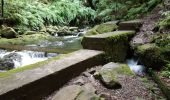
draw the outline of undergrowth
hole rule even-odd
[[[51,0],[51,2],[50,2],[46,0],[6,0],[5,3],[4,7],[5,9],[5,18],[12,19],[18,25],[22,27],[24,27],[22,26],[28,27],[32,30],[38,30],[42,28],[44,26],[49,24],[66,25],[70,23],[71,21],[76,19],[76,22],[74,23],[78,23],[82,21],[89,21],[94,20],[95,16],[95,11],[88,7],[83,6],[81,1],[79,0]]]

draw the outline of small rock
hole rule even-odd
[[[75,81],[74,84],[78,85],[82,86],[80,85],[84,85],[84,83],[85,83],[83,79],[79,79]]]
[[[98,78],[100,75],[100,73],[98,72],[96,72],[93,74],[94,78]]]
[[[0,31],[0,35],[4,38],[9,38],[7,39],[14,38],[18,37],[18,34],[13,28],[9,27],[3,27],[2,31],[1,29]]]
[[[69,27],[69,30],[72,31],[78,30],[78,27]]]
[[[4,59],[0,59],[0,70],[9,70],[13,69],[15,65],[14,66],[14,61],[12,59],[6,58]]]
[[[102,93],[101,92],[100,97],[107,99],[105,100],[112,100],[112,98],[110,94],[106,93]]]
[[[91,74],[87,72],[85,72],[84,71],[83,76],[87,77],[91,77]]]

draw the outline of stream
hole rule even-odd
[[[41,42],[37,44],[33,44],[24,46],[17,46],[13,45],[5,46],[6,49],[0,49],[0,66],[3,68],[0,68],[0,71],[6,71],[11,69],[20,67],[32,64],[49,59],[50,58],[58,56],[59,54],[63,54],[65,52],[67,53],[72,52],[78,50],[82,48],[81,43],[81,39],[83,35],[86,31],[85,29],[84,31],[74,34],[76,35],[62,36],[55,36],[55,40],[51,41],[46,40]],[[50,50],[53,49],[55,50],[57,47],[58,51],[59,52],[56,52],[49,53],[51,52]],[[42,47],[44,49],[45,51],[42,51]],[[33,50],[32,52],[30,48],[34,49]],[[38,51],[35,51],[35,47],[36,49]],[[11,50],[7,50],[7,48],[9,49]],[[48,52],[45,52],[46,50]],[[11,49],[12,47],[12,51]],[[48,51],[49,49],[49,52]]]
[[[0,49],[0,66],[5,66],[4,68],[0,68],[0,71],[9,70],[11,69],[20,67],[46,60],[53,57],[58,56],[58,55],[63,53],[60,52],[50,53],[39,51],[32,51],[27,49],[29,48],[25,48],[21,47],[23,49],[13,50],[6,50]],[[60,49],[60,51],[72,52],[78,50],[82,48],[81,41],[82,36],[85,34],[86,30],[83,31],[78,33],[77,33],[74,35],[65,36],[61,36],[55,35],[55,41],[50,41],[46,40],[41,42],[37,44],[27,45],[27,47],[34,47],[42,49],[42,48],[46,50],[46,49],[48,50],[51,48],[56,48]],[[142,65],[140,65],[138,64],[138,60],[134,58],[130,58],[132,59],[127,59],[126,62],[132,71],[137,74],[141,76],[145,75],[145,67]],[[15,46],[11,45],[13,46],[8,46],[13,48],[17,48],[19,47]],[[36,50],[38,50],[37,48]],[[7,68],[8,67],[10,68]]]

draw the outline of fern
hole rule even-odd
[[[73,20],[77,18],[78,19],[83,21],[84,20],[89,20],[87,21],[93,20],[95,19],[96,13],[95,11],[90,8],[86,7],[82,5],[82,1],[78,0],[49,0],[51,1],[47,3],[46,0],[7,0],[6,3],[5,7],[6,7],[5,17],[14,20],[18,23],[17,24],[21,26],[28,27],[32,30],[38,30],[45,26],[45,25],[52,24],[68,24]]]

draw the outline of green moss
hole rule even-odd
[[[48,63],[52,61],[58,60],[69,55],[70,54],[66,55],[62,55],[49,59],[44,61],[38,62],[34,64],[29,65],[14,69],[10,70],[6,72],[0,72],[0,78],[9,76],[16,73],[26,71],[24,70],[29,70],[39,67],[43,66]]]
[[[137,48],[137,53],[142,54],[144,54],[145,51],[149,49],[152,49],[157,48],[155,44],[144,44],[146,45],[142,45]]]
[[[136,74],[134,73],[133,73],[127,64],[120,64],[120,68],[119,66],[118,68],[114,69],[118,74],[123,74],[131,76],[134,76]]]
[[[87,36],[91,35],[95,35],[99,34],[96,30],[99,25],[96,25],[96,26],[88,31],[87,32],[85,35]]]
[[[100,24],[96,29],[96,31],[100,34],[108,32],[111,32],[117,30],[118,26],[115,24],[107,24],[103,23],[105,24]]]
[[[101,34],[114,31],[117,30],[118,26],[114,23],[102,23],[104,24],[97,25],[93,28],[89,30],[86,34],[86,36],[89,35],[94,35]]]
[[[157,69],[161,67],[170,61],[170,48],[168,47],[160,47],[158,46],[154,43],[150,44],[148,44],[142,45],[137,47],[136,53],[138,54],[141,61],[145,66],[155,68]]]
[[[2,38],[0,40],[0,45],[5,45],[9,44],[18,45],[23,45],[34,44],[39,42],[43,40],[49,40],[54,38],[48,35],[40,34],[34,34],[32,35],[23,35],[22,37],[10,39]]]
[[[115,32],[115,34],[111,36],[106,39],[105,48],[106,54],[106,58],[108,61],[121,62],[125,61],[127,53],[129,46],[129,41],[135,33],[134,31],[117,31],[119,32]]]
[[[170,94],[169,96],[170,92],[170,88],[162,81],[161,80],[159,76],[157,75],[159,74],[157,74],[152,70],[150,68],[149,73],[150,75],[153,79],[158,85],[159,87],[167,98],[169,100],[170,98]]]

